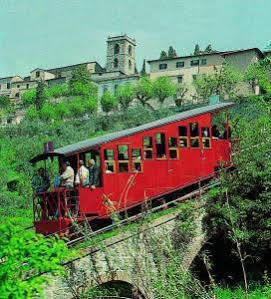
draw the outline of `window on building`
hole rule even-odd
[[[26,84],[26,89],[29,89],[29,84]]]
[[[183,83],[183,76],[182,75],[177,77],[177,82],[179,83]]]
[[[10,83],[7,83],[7,89],[10,89],[11,85]]]
[[[197,79],[197,75],[192,75],[193,82],[194,81]]]
[[[167,64],[165,63],[161,64],[159,64],[159,68],[160,70],[167,69]]]
[[[128,149],[128,145],[118,145],[118,162],[119,172],[129,172],[129,158]]]
[[[178,155],[177,138],[175,137],[169,137],[169,141],[168,145],[169,149],[169,158],[172,159],[178,159]]]
[[[1,83],[0,85],[0,91],[1,89]]]
[[[133,172],[142,172],[142,164],[141,149],[132,149],[132,164]]]
[[[132,46],[130,44],[128,47],[128,54],[131,55],[132,55]]]
[[[118,66],[119,61],[118,60],[116,57],[114,60],[114,68],[117,68]]]
[[[130,59],[129,61],[129,69],[133,68],[132,67],[132,64]]]
[[[153,155],[153,148],[152,141],[152,137],[148,136],[147,136],[143,138],[144,155],[144,159],[152,159]]]
[[[201,65],[206,65],[207,63],[207,59],[201,59]]]
[[[204,149],[207,149],[211,147],[210,131],[211,130],[207,127],[203,127],[202,129],[201,127],[202,137],[202,144]]]
[[[156,157],[159,159],[166,159],[166,151],[165,134],[163,133],[157,133],[156,135],[155,133],[156,145]]]
[[[114,150],[112,149],[105,149],[104,152],[104,159],[105,169],[105,173],[115,173],[115,165],[114,154]]]
[[[15,96],[17,98],[21,97],[20,96],[20,93],[16,93]]]
[[[180,68],[184,67],[184,62],[182,61],[178,61],[180,62],[176,62],[176,68]]]
[[[40,71],[36,71],[36,78],[39,78],[40,76]]]
[[[115,44],[114,49],[114,54],[119,54],[120,48],[119,44]]]
[[[199,148],[199,130],[198,123],[196,122],[192,122],[194,123],[190,123],[189,128],[190,126],[190,136],[191,136],[190,140],[191,148]]]
[[[183,148],[187,148],[188,146],[188,142],[187,127],[185,126],[180,126],[178,127],[179,135],[180,147]]]
[[[17,85],[17,88],[20,88],[20,85]]]
[[[191,66],[198,66],[199,64],[199,60],[192,60],[191,62]]]

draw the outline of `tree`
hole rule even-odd
[[[30,89],[32,90],[25,91],[22,95],[22,101],[24,106],[27,107],[35,103],[36,95],[36,89]]]
[[[48,281],[46,278],[40,275],[45,272],[56,274],[64,273],[61,263],[69,254],[68,250],[64,242],[60,240],[56,240],[52,238],[46,238],[41,235],[37,235],[32,231],[27,231],[16,226],[10,223],[0,225],[0,232],[1,236],[0,241],[0,257],[1,261],[0,266],[0,290],[1,298],[30,298],[40,296],[42,292],[42,284]]]
[[[117,103],[118,101],[123,111],[126,111],[133,100],[135,96],[134,87],[134,86],[128,83],[126,83],[126,84],[118,86],[116,93]]]
[[[181,107],[183,103],[184,99],[185,96],[188,91],[188,89],[186,85],[184,84],[180,84],[177,86],[176,95],[174,99],[175,103],[175,104],[177,107]]]
[[[5,109],[5,110],[9,107],[11,103],[10,102],[10,98],[7,96],[2,95],[1,97],[0,95],[0,109]]]
[[[211,44],[209,44],[206,48],[204,52],[207,53],[212,53],[213,51]]]
[[[46,100],[46,96],[45,91],[46,85],[44,81],[42,80],[40,80],[39,82],[38,80],[38,84],[36,89],[36,93],[35,102],[34,101],[35,106],[38,111],[42,109],[43,105]]]
[[[194,51],[194,55],[199,55],[200,53],[200,48],[198,44],[196,44],[195,47]]]
[[[176,95],[177,87],[176,85],[172,83],[168,77],[162,76],[163,77],[158,77],[153,83],[153,93],[154,97],[158,98],[161,106],[164,102],[166,98]]]
[[[165,51],[161,51],[160,55],[160,59],[164,59],[167,58],[167,53]]]
[[[171,46],[170,46],[168,50],[168,57],[172,58],[177,57],[177,54],[175,49]]]
[[[237,125],[235,129],[236,135],[241,137],[240,144],[240,148],[233,157],[234,161],[235,171],[228,173],[222,172],[220,178],[221,186],[212,190],[206,204],[206,216],[204,220],[208,236],[217,236],[223,239],[223,246],[231,249],[232,257],[240,262],[240,272],[244,274],[244,282],[246,274],[243,272],[249,272],[252,279],[262,274],[265,268],[264,264],[269,260],[271,241],[270,219],[271,209],[271,188],[270,184],[271,176],[270,150],[271,142],[270,103],[259,103],[257,98],[254,103],[248,102],[245,109],[243,108],[242,115],[237,115],[238,119]]]
[[[256,84],[259,84],[260,87],[264,92],[271,93],[271,59],[269,56],[258,62],[253,63],[249,65],[246,71],[245,75],[245,79],[250,83],[252,87]]]
[[[148,106],[151,107],[148,102],[153,96],[153,85],[149,77],[144,76],[138,80],[134,87],[135,96],[144,107]]]
[[[146,62],[144,58],[143,62],[142,69],[140,73],[141,76],[145,76],[146,74]]]
[[[101,98],[101,106],[103,111],[107,113],[116,109],[117,109],[118,104],[117,99],[111,92],[107,90],[107,92],[106,90]]]
[[[193,83],[196,90],[197,96],[202,99],[208,99],[212,95],[218,95],[222,97],[234,97],[237,92],[238,85],[243,79],[243,74],[235,69],[232,65],[224,64],[221,68],[214,67],[214,73],[210,74],[206,74],[198,75],[196,79]]]
[[[89,84],[91,81],[91,76],[85,65],[81,65],[72,71],[72,75],[70,80],[69,83],[70,87],[72,87],[74,83],[79,82],[85,85]]]

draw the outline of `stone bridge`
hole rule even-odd
[[[117,234],[85,249],[81,249],[82,252],[80,257],[65,265],[67,274],[65,278],[57,277],[51,278],[51,283],[45,289],[45,298],[55,299],[59,298],[79,298],[81,293],[92,287],[99,285],[109,285],[113,286],[117,284],[130,290],[126,297],[133,298],[142,298],[149,299],[154,298],[152,283],[155,278],[158,277],[161,270],[157,265],[159,259],[163,261],[165,255],[170,258],[171,249],[176,247],[176,236],[179,222],[178,217],[180,212],[174,211],[171,213],[160,217],[148,223],[125,231],[121,231]],[[192,262],[204,244],[205,236],[202,230],[202,217],[203,213],[202,208],[198,208],[194,220],[195,230],[193,236],[183,249],[182,262],[182,266],[185,272],[189,268]]]

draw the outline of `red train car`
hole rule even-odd
[[[231,145],[229,137],[219,138],[213,136],[214,115],[226,110],[231,107],[233,103],[221,103],[191,110],[136,127],[90,139],[73,144],[36,156],[30,161],[34,164],[42,160],[58,158],[59,162],[64,160],[69,161],[76,174],[79,166],[79,159],[85,162],[90,158],[94,158],[100,170],[100,185],[94,189],[78,186],[72,189],[61,187],[54,188],[49,191],[37,193],[34,197],[34,223],[37,233],[49,234],[58,231],[63,231],[71,225],[71,213],[74,219],[78,222],[88,219],[99,218],[108,218],[113,211],[124,211],[132,207],[139,206],[143,201],[155,199],[215,175],[216,168],[222,165],[231,166]],[[77,208],[75,216],[74,211],[75,204]]]

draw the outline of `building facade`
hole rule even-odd
[[[251,63],[256,62],[264,57],[263,53],[257,48],[251,48],[253,49],[248,49],[232,51],[219,52],[207,53],[196,55],[182,56],[171,58],[158,59],[154,60],[149,60],[148,62],[150,66],[150,77],[152,80],[162,76],[166,76],[172,79],[173,83],[182,84],[187,88],[187,92],[184,99],[188,101],[196,97],[196,93],[193,82],[197,77],[198,75],[207,74],[212,74],[215,72],[215,68],[218,69],[222,67],[223,63],[227,63],[231,65],[239,71],[245,71]],[[259,89],[256,85],[253,91],[248,84],[240,86],[240,92],[259,94]]]

